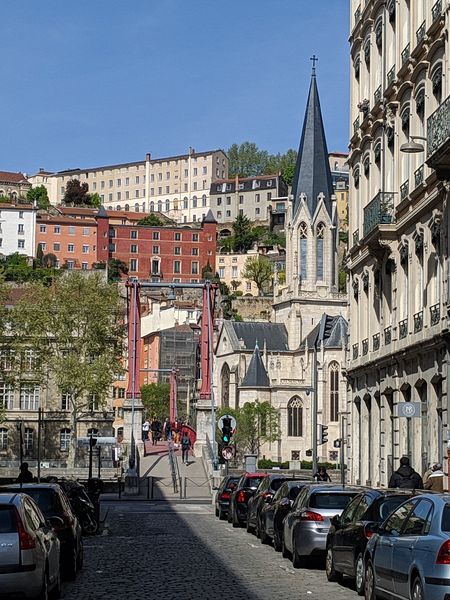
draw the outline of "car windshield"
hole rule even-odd
[[[330,492],[329,493],[323,492],[319,492],[312,495],[310,499],[309,505],[311,508],[334,509],[344,509],[350,501],[354,496],[355,494],[336,493]]]
[[[16,522],[14,514],[13,508],[9,506],[0,506],[0,535],[3,534],[12,533],[16,532]]]
[[[446,532],[450,532],[450,505],[446,504],[443,511],[442,517],[441,530]]]
[[[399,506],[407,499],[405,496],[395,496],[387,498],[379,504],[376,515],[377,520],[383,521]]]
[[[36,503],[44,514],[46,516],[54,514],[61,511],[61,507],[57,495],[55,491],[51,489],[35,488],[28,488],[21,490],[21,491],[31,497]]]
[[[260,484],[263,478],[261,477],[251,477],[253,478],[248,477],[245,481],[243,487],[248,487],[256,489]]]

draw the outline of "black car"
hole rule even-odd
[[[303,487],[309,483],[313,483],[306,480],[289,480],[283,482],[270,503],[266,503],[261,509],[259,523],[259,532],[261,541],[263,544],[273,540],[274,549],[281,552],[283,529],[282,524],[284,519],[290,510],[296,498]]]
[[[236,486],[240,476],[228,475],[222,481],[217,491],[215,502],[215,513],[217,517],[221,520],[226,519],[229,511],[231,497],[232,493]]]
[[[232,494],[228,516],[228,521],[232,523],[233,527],[241,527],[247,520],[247,505],[249,500],[253,495],[263,479],[266,477],[266,473],[244,473],[239,480],[235,489]]]
[[[247,521],[247,532],[254,532],[259,538],[260,532],[260,523],[259,521],[262,508],[266,503],[270,503],[276,493],[286,479],[286,475],[274,474],[269,474],[263,479],[252,497],[248,500]]]
[[[42,483],[38,484],[31,483],[21,485],[15,484],[2,486],[1,491],[13,491],[17,493],[24,493],[30,496],[37,504],[46,519],[50,519],[53,517],[58,517],[62,520],[59,526],[53,526],[54,529],[60,542],[60,554],[61,570],[68,579],[74,579],[78,570],[81,569],[83,562],[83,550],[81,526],[73,512],[67,496],[59,484],[53,483]]]
[[[381,523],[406,499],[415,493],[411,490],[367,490],[357,495],[348,505],[340,517],[336,516],[331,519],[331,526],[327,537],[326,558],[326,573],[329,581],[340,581],[344,574],[355,579],[356,589],[359,595],[364,595],[364,553],[368,540],[372,536],[372,532],[368,526],[369,523]]]

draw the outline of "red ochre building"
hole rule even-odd
[[[111,259],[117,259],[124,262],[129,269],[128,276],[145,280],[149,279],[174,282],[198,282],[202,277],[202,270],[209,264],[214,269],[216,245],[216,221],[210,211],[202,222],[189,225],[176,225],[169,221],[162,226],[139,226],[138,221],[144,217],[134,212],[97,210],[82,208],[59,207],[50,212],[38,211],[36,226],[36,246],[41,245],[44,255],[53,254],[56,258],[57,266],[72,269],[92,269],[97,263],[106,263]]]

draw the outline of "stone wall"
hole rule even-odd
[[[237,311],[244,321],[271,321],[272,305],[273,300],[271,295],[267,297],[239,297],[232,301],[233,309],[237,310]]]

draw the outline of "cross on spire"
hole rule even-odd
[[[316,61],[317,63],[319,59],[317,58],[315,54],[309,59],[311,60],[313,65],[312,68],[312,75],[315,76],[316,72]]]

